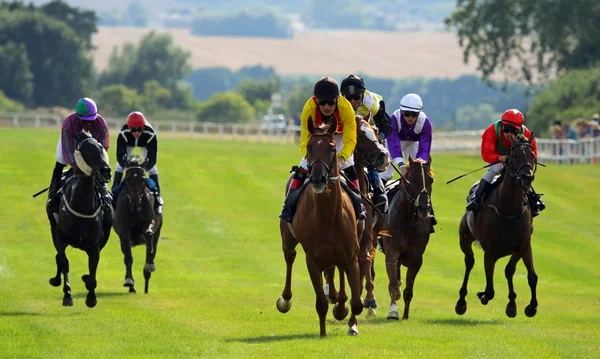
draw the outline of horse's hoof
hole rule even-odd
[[[352,325],[354,326],[350,327],[347,333],[349,335],[355,336],[359,335],[359,333],[356,325]]]
[[[515,318],[517,314],[517,310],[516,303],[509,303],[506,308],[506,315],[510,318]]]
[[[363,303],[363,307],[366,308],[371,308],[375,309],[378,307],[377,304],[376,299],[365,299]]]
[[[537,308],[532,306],[531,304],[530,304],[526,306],[525,311],[526,316],[532,318],[530,317],[534,317],[537,313]]]
[[[342,306],[341,308],[339,304],[336,304],[333,309],[333,315],[336,320],[340,321],[346,318],[349,313],[348,305],[344,304],[343,308]]]
[[[292,304],[291,299],[289,301],[284,299],[285,298],[281,297],[277,300],[276,305],[277,309],[282,313],[287,313],[291,308]]]
[[[366,319],[376,318],[376,310],[373,308],[367,308],[366,317]]]
[[[465,314],[467,310],[467,304],[461,305],[458,302],[455,307],[455,310],[456,314],[461,315]]]
[[[65,306],[73,306],[73,301],[72,297],[64,297],[63,300],[62,305]]]
[[[477,295],[483,305],[487,305],[489,301],[490,300],[486,297],[485,292],[478,292]]]
[[[146,272],[150,272],[150,273],[155,271],[156,269],[155,264],[153,263],[145,263],[144,270]]]
[[[133,285],[131,286],[129,286],[129,293],[137,293]]]
[[[87,307],[89,308],[93,308],[96,306],[97,302],[97,300],[95,296],[96,295],[92,296],[88,295],[85,302]]]
[[[390,311],[387,316],[386,318],[389,320],[399,320],[399,315],[397,311]]]
[[[88,277],[89,279],[89,274],[83,274],[81,278],[84,283],[87,283]]]
[[[124,287],[128,287],[133,288],[134,286],[134,280],[131,278],[126,278],[123,285]]]
[[[53,287],[57,287],[61,285],[61,278],[62,277],[58,276],[49,279],[49,284],[53,286]]]

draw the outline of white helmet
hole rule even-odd
[[[403,111],[411,111],[418,112],[422,111],[423,107],[423,103],[421,97],[418,95],[413,93],[409,93],[402,98],[400,102],[400,109]]]

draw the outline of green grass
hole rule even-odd
[[[600,212],[599,167],[594,165],[540,167],[534,183],[549,207],[535,221],[533,248],[538,279],[538,316],[529,319],[522,313],[530,297],[524,265],[519,263],[515,277],[518,311],[516,319],[506,318],[507,288],[503,273],[507,258],[500,260],[496,268],[496,297],[486,306],[481,305],[474,294],[484,288],[483,253],[476,249],[476,264],[470,280],[467,314],[459,316],[453,312],[464,270],[462,254],[458,246],[457,227],[464,208],[466,191],[479,173],[446,186],[445,181],[482,165],[477,157],[435,154],[433,160],[436,176],[433,199],[439,223],[427,249],[424,264],[418,276],[409,321],[389,322],[385,319],[389,302],[383,256],[378,252],[376,290],[379,306],[377,320],[359,319],[360,337],[347,337],[346,321],[338,322],[328,313],[328,337],[320,340],[314,296],[300,246],[294,271],[292,311],[283,315],[276,310],[275,303],[283,288],[286,267],[281,252],[277,215],[282,205],[284,183],[291,165],[300,161],[297,146],[222,142],[201,139],[161,138],[159,167],[165,203],[165,220],[149,294],[130,294],[123,288],[124,266],[117,236],[113,233],[101,256],[98,279],[98,305],[92,310],[84,305],[86,290],[79,277],[87,271],[87,256],[79,250],[68,249],[75,306],[61,307],[62,291],[47,284],[55,272],[55,254],[44,209],[45,195],[32,200],[31,195],[49,184],[58,134],[52,131],[0,129],[1,159],[0,252],[0,358],[201,357],[386,357],[600,358],[600,250],[598,216]],[[144,248],[134,248],[134,276],[140,291],[143,281]],[[114,162],[114,146],[109,152]]]

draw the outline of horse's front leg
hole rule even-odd
[[[401,292],[400,291],[400,284],[399,257],[400,253],[396,250],[392,248],[389,244],[386,249],[386,269],[388,277],[389,282],[388,287],[389,294],[391,299],[389,313],[388,311],[387,319],[394,320],[398,320],[399,316],[396,301],[400,299]]]
[[[494,291],[493,281],[496,258],[486,252],[485,251],[484,258],[484,262],[486,281],[486,287],[484,292],[478,292],[477,295],[483,305],[487,305],[489,301],[493,299],[495,295],[495,289]]]
[[[131,244],[131,232],[127,229],[123,230],[119,234],[121,250],[124,256],[124,262],[126,269],[126,273],[125,280],[123,286],[125,287],[129,287],[129,293],[136,293],[134,286],[134,280],[132,276],[132,268],[133,260]]]
[[[359,333],[357,327],[357,317],[362,313],[364,304],[363,303],[361,296],[360,270],[359,265],[358,258],[356,255],[348,264],[346,268],[346,274],[348,277],[348,283],[349,283],[352,295],[351,302],[351,306],[352,314],[348,323],[349,329],[347,333],[350,335],[358,335]]]
[[[529,317],[535,316],[537,312],[537,308],[538,304],[536,292],[538,277],[534,269],[532,251],[530,243],[528,247],[525,250],[523,256],[523,261],[528,273],[527,277],[528,281],[531,291],[531,299],[530,304],[526,306],[525,310],[525,314]]]
[[[155,237],[153,226],[153,221],[146,231],[144,235],[146,244],[146,260],[143,273],[145,280],[145,284],[144,293],[147,294],[149,287],[149,282],[151,275],[156,269],[154,262],[154,254],[155,250],[154,245],[154,235]]]
[[[50,279],[49,282],[52,286],[56,287],[60,286],[61,282],[61,273],[64,277],[63,286],[63,293],[64,293],[62,305],[65,306],[73,306],[73,300],[71,294],[71,289],[69,281],[69,263],[68,259],[66,255],[66,248],[67,246],[62,239],[60,235],[57,233],[53,236],[54,244],[55,248],[57,252],[56,257],[57,271],[56,276]]]
[[[308,252],[306,255],[306,262],[309,273],[313,287],[316,297],[315,307],[319,317],[320,332],[320,336],[322,337],[326,336],[326,317],[328,309],[328,302],[326,297],[322,289],[322,271],[317,262]]]
[[[347,316],[349,311],[346,303],[348,299],[346,290],[345,277],[346,277],[345,273],[341,267],[338,267],[340,286],[340,290],[335,299],[335,305],[333,309],[333,314],[335,319],[340,320],[344,320]],[[333,277],[334,269],[329,277]],[[329,268],[336,269],[333,266]],[[333,302],[330,297],[330,302],[333,303]]]
[[[338,304],[338,292],[335,285],[335,266],[332,265],[323,271],[325,278],[326,283],[323,290],[326,296],[331,304]]]
[[[296,239],[289,230],[286,222],[282,220],[280,225],[282,240],[282,249],[286,265],[286,277],[284,289],[280,298],[276,302],[277,309],[282,313],[287,313],[291,308],[291,300],[292,296],[291,285],[292,269],[297,253],[295,249],[298,243]]]
[[[90,308],[96,307],[97,301],[95,293],[96,286],[97,288],[96,274],[100,256],[100,252],[98,248],[94,248],[86,251],[88,255],[88,260],[89,274],[83,274],[82,279],[85,284],[88,294],[86,298],[86,305]]]
[[[511,318],[513,318],[517,315],[516,298],[516,294],[514,290],[513,279],[514,274],[516,269],[516,266],[521,256],[515,253],[511,257],[508,263],[505,268],[505,276],[507,280],[509,292],[508,297],[509,301],[506,308],[506,315]]]
[[[366,293],[364,303],[364,307],[367,308],[367,317],[374,317],[376,314],[377,303],[374,294],[374,279],[372,275],[372,269],[374,258],[374,247],[370,230],[368,234],[366,231],[361,241],[360,256],[361,293],[362,291],[363,282],[365,285]]]
[[[413,297],[413,289],[415,280],[418,273],[422,265],[423,259],[422,255],[420,255],[408,266],[406,278],[406,283],[405,288],[403,292],[403,297],[405,305],[404,310],[403,316],[403,320],[407,320],[409,318],[409,314],[410,304]]]

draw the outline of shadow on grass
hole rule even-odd
[[[254,344],[274,342],[282,341],[299,340],[313,340],[319,338],[318,332],[315,334],[308,334],[286,335],[269,335],[256,337],[240,338],[236,338],[225,340],[228,342],[239,342],[243,343]]]
[[[136,293],[128,293],[126,288],[124,291],[120,292],[108,292],[96,291],[96,296],[97,298],[110,297],[116,297],[123,296],[136,295]],[[83,291],[85,292],[80,292],[72,295],[73,298],[76,299],[86,298],[88,291]],[[142,295],[143,293],[143,288],[142,290]]]
[[[434,324],[454,326],[467,326],[490,325],[494,325],[503,324],[503,322],[499,320],[493,319],[495,320],[482,320],[462,319],[456,318],[458,319],[446,318],[442,319],[429,319],[425,321],[430,324]]]
[[[33,312],[15,311],[0,311],[0,317],[18,317],[37,316],[44,315],[46,314]]]

